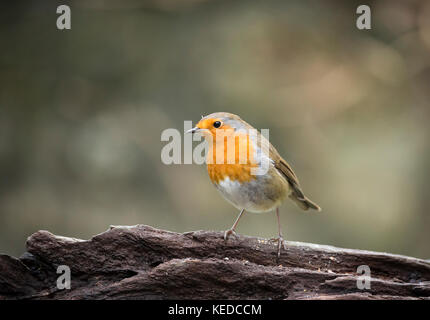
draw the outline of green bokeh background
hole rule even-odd
[[[258,128],[269,128],[271,141],[294,168],[307,195],[323,207],[322,213],[304,213],[292,203],[286,202],[281,209],[282,228],[287,239],[353,248],[375,250],[430,258],[430,196],[430,107],[430,2],[398,0],[366,1],[372,7],[372,30],[358,30],[355,25],[358,1],[223,1],[205,0],[113,1],[31,1],[0,6],[0,252],[15,255],[24,253],[26,237],[41,228],[65,236],[87,239],[113,225],[131,225],[140,223],[179,232],[201,229],[224,230],[231,226],[238,212],[217,193],[208,178],[204,165],[164,165],[161,161],[161,132],[168,127],[183,130],[183,120],[198,121],[201,115],[219,111],[234,112]],[[264,237],[276,236],[275,213],[246,215],[239,225],[238,233]],[[56,6],[69,3],[72,11],[72,30],[56,30]]]

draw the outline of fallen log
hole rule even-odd
[[[244,236],[240,236],[224,241],[222,232],[198,231],[181,234],[157,229],[143,225],[130,226],[113,226],[105,232],[86,240],[56,236],[47,231],[38,231],[27,239],[27,252],[18,258],[0,254],[0,299],[385,299],[430,299],[430,263],[425,260],[399,255],[288,241],[287,246],[278,260],[276,244],[266,239]],[[63,275],[59,270],[60,265],[70,269],[70,290],[57,284]],[[371,274],[357,272],[359,266]]]

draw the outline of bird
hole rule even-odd
[[[208,143],[208,147],[206,155],[206,162],[208,174],[211,181],[224,198],[239,210],[239,214],[230,229],[224,231],[224,241],[228,240],[230,236],[236,237],[236,229],[241,218],[245,212],[261,213],[276,210],[278,230],[278,237],[270,240],[277,242],[277,257],[280,257],[282,247],[286,250],[287,246],[281,231],[279,207],[287,197],[304,210],[312,209],[317,211],[321,211],[320,207],[304,195],[298,179],[292,168],[280,155],[276,149],[259,131],[236,115],[226,112],[217,112],[202,117],[194,127],[185,133],[201,134]]]

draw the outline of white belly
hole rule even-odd
[[[215,185],[224,197],[227,200],[240,210],[244,209],[251,212],[265,212],[273,210],[281,204],[287,193],[287,184],[283,184],[279,185],[272,182],[269,175],[265,176],[259,176],[255,179],[248,182],[231,181],[228,177],[216,184]]]

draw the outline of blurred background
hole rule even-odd
[[[288,201],[281,207],[283,235],[289,240],[381,251],[430,258],[430,125],[430,1],[405,0],[351,1],[245,1],[184,0],[112,1],[37,1],[2,4],[0,14],[0,252],[18,256],[24,252],[26,238],[40,228],[61,235],[87,239],[113,225],[145,224],[178,232],[194,230],[225,230],[231,226],[238,212],[220,196],[210,182],[204,165],[164,165],[161,161],[161,132],[168,127],[183,130],[183,120],[198,121],[202,115],[220,111],[233,112],[258,128],[269,128],[271,141],[295,170],[307,195],[324,208],[320,214],[305,213]],[[275,213],[246,215],[238,226],[238,233],[272,238],[277,233]],[[61,4],[71,5],[72,30],[62,31],[56,29],[56,7]],[[356,9],[359,4],[369,4],[372,10],[372,30],[358,30]]]

